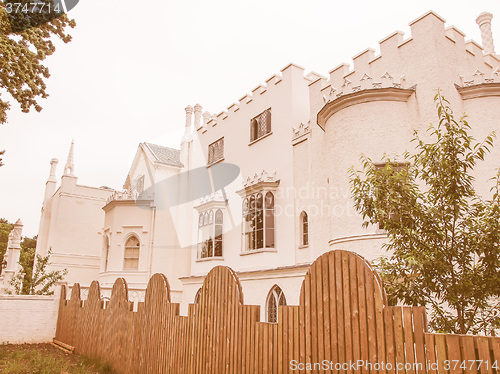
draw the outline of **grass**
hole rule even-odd
[[[0,345],[0,374],[100,374],[115,373],[109,365],[87,357],[74,354],[67,354],[49,344],[34,344],[12,345],[9,344],[5,345]]]

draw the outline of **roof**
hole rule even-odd
[[[162,146],[144,142],[144,144],[156,159],[155,161],[161,163],[177,167],[184,167],[180,160],[180,150]]]

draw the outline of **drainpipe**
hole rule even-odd
[[[152,205],[151,208],[152,208],[151,223],[151,228],[150,232],[151,234],[149,246],[149,255],[148,274],[148,282],[152,275],[152,266],[153,252],[154,242],[155,226],[156,210],[156,206]]]

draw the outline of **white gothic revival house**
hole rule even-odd
[[[477,19],[482,35],[482,44],[464,39],[465,35],[454,26],[446,27],[444,19],[431,11],[410,23],[411,35],[405,36],[398,31],[381,40],[378,53],[369,48],[353,57],[353,67],[343,63],[330,71],[328,78],[315,73],[305,74],[303,68],[290,64],[219,114],[204,113],[200,105],[186,107],[185,132],[179,150],[146,143],[139,144],[135,158],[125,179],[124,191],[79,186],[73,174],[72,150],[60,186],[56,189],[55,164],[53,159],[43,206],[37,251],[44,253],[52,247],[54,268],[68,268],[68,283],[78,282],[85,286],[97,278],[105,289],[119,277],[126,278],[130,289],[144,289],[150,276],[157,272],[164,273],[169,280],[173,302],[181,302],[181,312],[185,314],[189,303],[193,303],[207,273],[216,265],[228,266],[236,271],[241,282],[246,304],[261,304],[261,320],[276,321],[277,304],[298,304],[301,283],[310,263],[321,254],[332,249],[352,250],[371,260],[385,254],[381,246],[387,236],[377,227],[361,228],[362,218],[354,211],[350,196],[348,168],[358,166],[361,153],[380,163],[385,154],[401,154],[412,147],[413,130],[423,131],[437,119],[433,97],[439,87],[456,113],[466,112],[477,140],[499,127],[500,109],[500,61],[494,50],[489,13],[483,13]],[[478,190],[486,195],[492,185],[488,180],[500,165],[500,148],[498,144],[478,169]]]

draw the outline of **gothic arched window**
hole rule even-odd
[[[243,245],[244,251],[248,251],[269,248],[274,248],[274,195],[269,191],[248,196],[243,201],[242,214],[243,212]]]
[[[223,213],[221,209],[217,209],[216,211],[210,210],[200,213],[199,219],[198,254],[198,258],[222,257],[223,241]]]
[[[271,107],[250,120],[250,142],[252,142],[263,137],[271,132]]]
[[[138,270],[139,261],[140,247],[140,242],[136,235],[131,235],[127,240],[125,245],[124,260],[124,270]]]
[[[267,298],[266,307],[267,322],[272,323],[278,323],[278,305],[286,305],[286,299],[284,294],[280,287],[275,284],[270,291]]]

